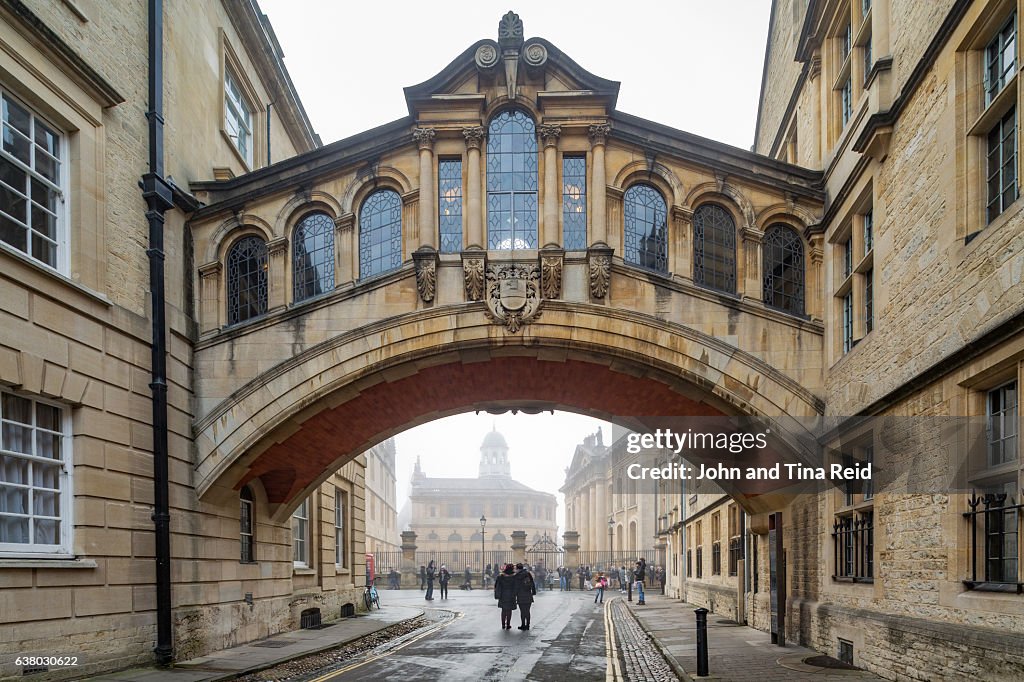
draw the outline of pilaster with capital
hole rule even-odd
[[[737,274],[742,276],[742,280],[737,279],[737,284],[740,289],[737,293],[744,297],[761,300],[762,296],[761,290],[762,264],[762,244],[764,233],[752,225],[747,225],[741,231],[740,250],[738,257],[742,259],[741,266],[743,271]]]
[[[433,146],[436,133],[433,128],[417,128],[413,133],[413,138],[417,142],[419,150],[419,198],[417,243],[419,247],[434,247],[434,217],[433,202],[434,194],[433,161]]]
[[[540,234],[540,246],[556,245],[560,243],[558,232],[558,180],[557,157],[557,143],[561,130],[560,126],[544,124],[538,127],[538,133],[544,148],[544,189],[543,212]]]
[[[805,310],[808,316],[817,321],[823,320],[824,316],[822,296],[820,292],[824,291],[824,235],[819,233],[810,236],[807,280],[805,284]]]
[[[673,205],[670,212],[672,220],[671,240],[672,262],[671,271],[677,276],[688,281],[692,281],[692,242],[691,238],[693,210],[679,205]]]
[[[607,186],[605,162],[605,148],[608,135],[611,129],[610,124],[598,124],[590,126],[588,131],[592,150],[593,168],[591,176],[591,198],[592,210],[591,235],[590,244],[607,244],[606,191]]]
[[[284,308],[286,304],[286,273],[291,269],[287,267],[287,252],[288,240],[284,237],[271,240],[267,245],[268,253],[268,312]]]
[[[477,126],[464,128],[462,132],[466,142],[467,158],[467,184],[466,191],[467,197],[466,208],[468,231],[467,249],[484,249],[483,229],[482,196],[481,149],[486,133],[485,128]]]
[[[200,325],[200,335],[217,331],[221,325],[222,295],[221,297],[223,265],[218,261],[199,266],[201,312]]]
[[[335,218],[335,248],[336,286],[353,282],[358,271],[358,245],[354,229],[355,217],[354,213],[348,213]]]

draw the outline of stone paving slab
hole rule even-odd
[[[423,610],[417,607],[390,605],[383,609],[337,622],[329,627],[319,630],[301,630],[282,633],[269,638],[219,651],[178,663],[168,669],[142,668],[106,674],[85,679],[107,682],[213,682],[232,679],[242,673],[251,672],[344,644],[404,621],[423,616]],[[280,647],[260,646],[267,641],[287,643]]]
[[[791,644],[781,648],[772,644],[770,634],[745,626],[728,623],[718,623],[715,614],[708,614],[709,676],[698,678],[696,674],[696,630],[694,606],[649,593],[646,600],[648,605],[641,606],[634,602],[625,602],[677,673],[684,675],[686,680],[713,680],[727,682],[746,682],[753,680],[760,682],[848,682],[882,679],[867,671],[830,669],[808,665],[802,662],[804,658],[820,655],[817,651]]]

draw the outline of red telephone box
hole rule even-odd
[[[375,580],[375,562],[374,555],[370,553],[366,553],[366,585],[372,585]]]

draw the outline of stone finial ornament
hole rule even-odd
[[[523,23],[519,16],[514,11],[509,11],[503,16],[499,22],[498,33],[498,43],[502,50],[511,49],[518,49],[523,45],[524,39],[524,30]]]

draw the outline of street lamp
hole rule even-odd
[[[609,548],[609,558],[613,557],[614,545],[614,527],[615,523],[614,519],[611,515],[608,520]]]
[[[485,559],[485,535],[486,517],[482,514],[480,518],[481,536],[481,575],[482,587],[486,588],[484,569]]]

